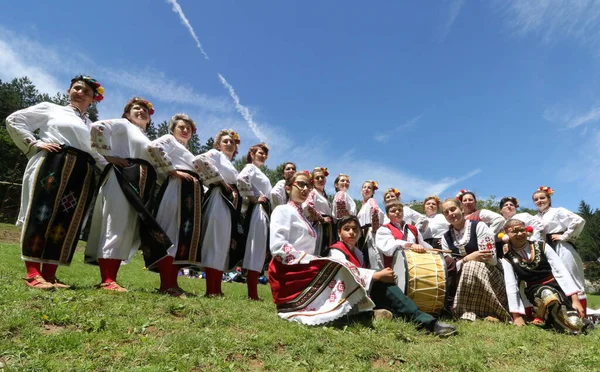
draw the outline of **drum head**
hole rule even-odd
[[[392,268],[397,277],[397,285],[402,292],[406,294],[406,286],[408,279],[408,273],[406,267],[406,258],[404,250],[402,249],[396,251],[393,257],[392,264]]]

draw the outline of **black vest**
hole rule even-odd
[[[534,283],[550,279],[553,275],[551,266],[544,252],[544,247],[545,243],[542,241],[529,242],[532,255],[530,260],[526,260],[512,249],[507,252],[504,257],[511,265],[518,279],[530,283]]]
[[[477,238],[476,229],[477,224],[482,222],[478,221],[471,220],[470,233],[470,238],[469,242],[465,245],[466,255],[479,250],[478,242]],[[459,249],[454,244],[452,237],[452,232],[450,231],[454,228],[450,225],[450,229],[444,234],[444,238],[446,241],[453,254],[457,256],[461,256]]]

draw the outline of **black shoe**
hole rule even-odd
[[[435,322],[433,329],[433,334],[440,337],[447,337],[452,335],[456,333],[457,331],[456,327],[452,325],[438,321]]]

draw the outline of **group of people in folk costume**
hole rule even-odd
[[[15,143],[29,158],[23,179],[21,207],[17,225],[23,225],[21,243],[27,273],[26,286],[42,289],[69,288],[56,277],[57,266],[70,264],[87,212],[91,209],[91,227],[85,251],[85,262],[100,266],[100,289],[123,292],[127,290],[116,282],[120,265],[129,262],[138,248],[142,250],[146,269],[160,273],[160,292],[179,298],[186,295],[177,282],[180,267],[200,267],[206,271],[206,296],[222,296],[222,272],[240,263],[247,272],[248,298],[258,301],[257,285],[269,248],[272,258],[267,272],[279,317],[307,324],[322,324],[356,312],[386,309],[388,314],[415,322],[420,327],[443,337],[455,333],[456,328],[421,311],[395,284],[399,274],[390,268],[390,260],[400,249],[421,253],[436,249],[444,253],[447,295],[444,311],[462,319],[489,317],[522,325],[526,316],[560,330],[577,334],[589,326],[583,322],[586,302],[582,262],[573,243],[584,227],[585,220],[566,209],[551,207],[552,188],[542,186],[532,195],[539,214],[515,213],[519,202],[511,196],[500,201],[501,215],[488,210],[478,210],[474,193],[462,189],[457,198],[442,200],[432,195],[423,201],[424,216],[401,203],[398,189],[389,189],[383,194],[384,211],[373,197],[379,186],[375,180],[362,183],[362,205],[359,211],[349,194],[350,176],[341,173],[334,182],[336,192],[331,203],[325,191],[328,169],[321,167],[298,173],[293,162],[284,163],[283,179],[272,187],[268,178],[260,169],[270,152],[263,142],[249,148],[244,169],[238,172],[232,163],[241,140],[234,130],[222,130],[216,135],[214,149],[194,157],[186,145],[196,130],[196,124],[187,114],[175,114],[168,123],[169,133],[151,142],[144,133],[154,111],[151,102],[137,96],[126,103],[121,118],[91,123],[85,112],[92,103],[102,101],[105,89],[93,78],[81,75],[72,79],[68,92],[70,102],[66,107],[45,102],[13,113],[6,119],[7,129]],[[103,171],[96,187],[94,166]],[[161,184],[157,199],[152,203],[156,183]]]

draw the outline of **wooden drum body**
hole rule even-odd
[[[446,279],[447,275],[445,261],[441,253],[432,252],[420,253],[416,253],[410,250],[398,250],[393,257],[392,267],[398,278],[397,285],[418,307],[421,311],[432,314],[440,314],[444,307],[446,299]]]

